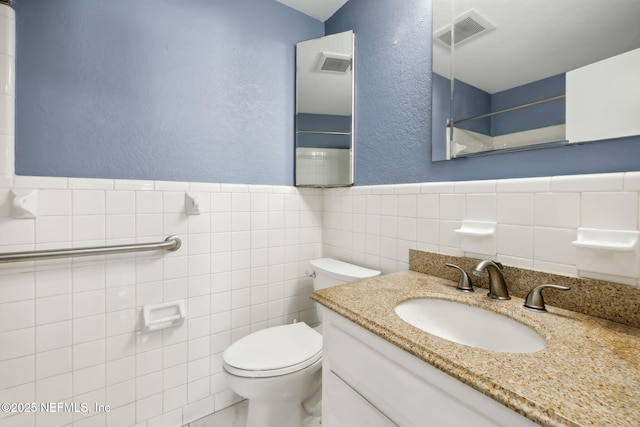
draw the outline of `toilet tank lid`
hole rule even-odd
[[[330,258],[323,258],[321,259],[311,260],[310,263],[316,270],[317,274],[319,270],[324,274],[330,277],[347,282],[351,281],[364,279],[374,277],[380,275],[380,271],[370,269]]]

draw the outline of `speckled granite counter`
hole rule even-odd
[[[548,306],[549,313],[530,312],[522,307],[523,299],[515,297],[507,301],[495,301],[486,297],[486,289],[470,294],[461,293],[455,290],[456,282],[420,273],[410,271],[387,275],[315,292],[311,298],[348,319],[542,425],[551,426],[640,426],[640,329],[559,308]],[[505,314],[533,328],[547,340],[547,347],[539,352],[528,354],[498,353],[457,344],[426,333],[402,321],[394,312],[394,307],[401,301],[420,297],[428,297],[459,301]]]

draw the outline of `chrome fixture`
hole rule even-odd
[[[504,300],[508,300],[510,299],[502,270],[502,265],[501,263],[489,260],[482,260],[473,267],[472,273],[477,276],[481,276],[486,268],[489,274],[489,291],[488,296],[493,299]]]
[[[19,252],[5,253],[0,253],[0,263],[27,261],[47,259],[54,259],[68,257],[103,255],[156,250],[161,249],[174,251],[179,249],[181,245],[181,240],[175,236],[169,236],[163,242],[120,245],[77,248]]]
[[[527,295],[524,304],[523,304],[525,308],[536,311],[540,311],[547,312],[542,294],[542,289],[549,288],[563,290],[570,290],[570,287],[560,285],[550,284],[544,284],[534,287]]]
[[[316,277],[316,272],[314,271],[308,272],[310,271],[305,271],[305,276],[310,278],[315,279]]]
[[[474,292],[474,291],[471,279],[468,274],[464,270],[464,269],[456,265],[447,263],[446,266],[458,269],[460,272],[459,282],[456,290],[463,292]]]

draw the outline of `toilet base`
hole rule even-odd
[[[307,399],[311,400],[318,396],[317,392],[321,387],[321,359],[300,371],[294,373],[276,377],[266,377],[258,378],[240,377],[223,370],[231,390],[248,399],[247,427],[300,427],[304,425],[309,425],[305,419],[310,417],[303,406]]]
[[[306,414],[303,409],[301,402],[292,401],[286,402],[263,402],[250,400],[249,403],[246,427],[271,427],[275,426],[284,427],[301,427]]]

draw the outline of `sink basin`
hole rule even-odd
[[[546,342],[543,337],[529,327],[510,318],[492,311],[456,302],[446,300],[426,298],[421,298],[404,301],[395,306],[395,311],[402,320],[426,332],[460,344],[498,352],[521,353],[534,353],[546,347]]]

